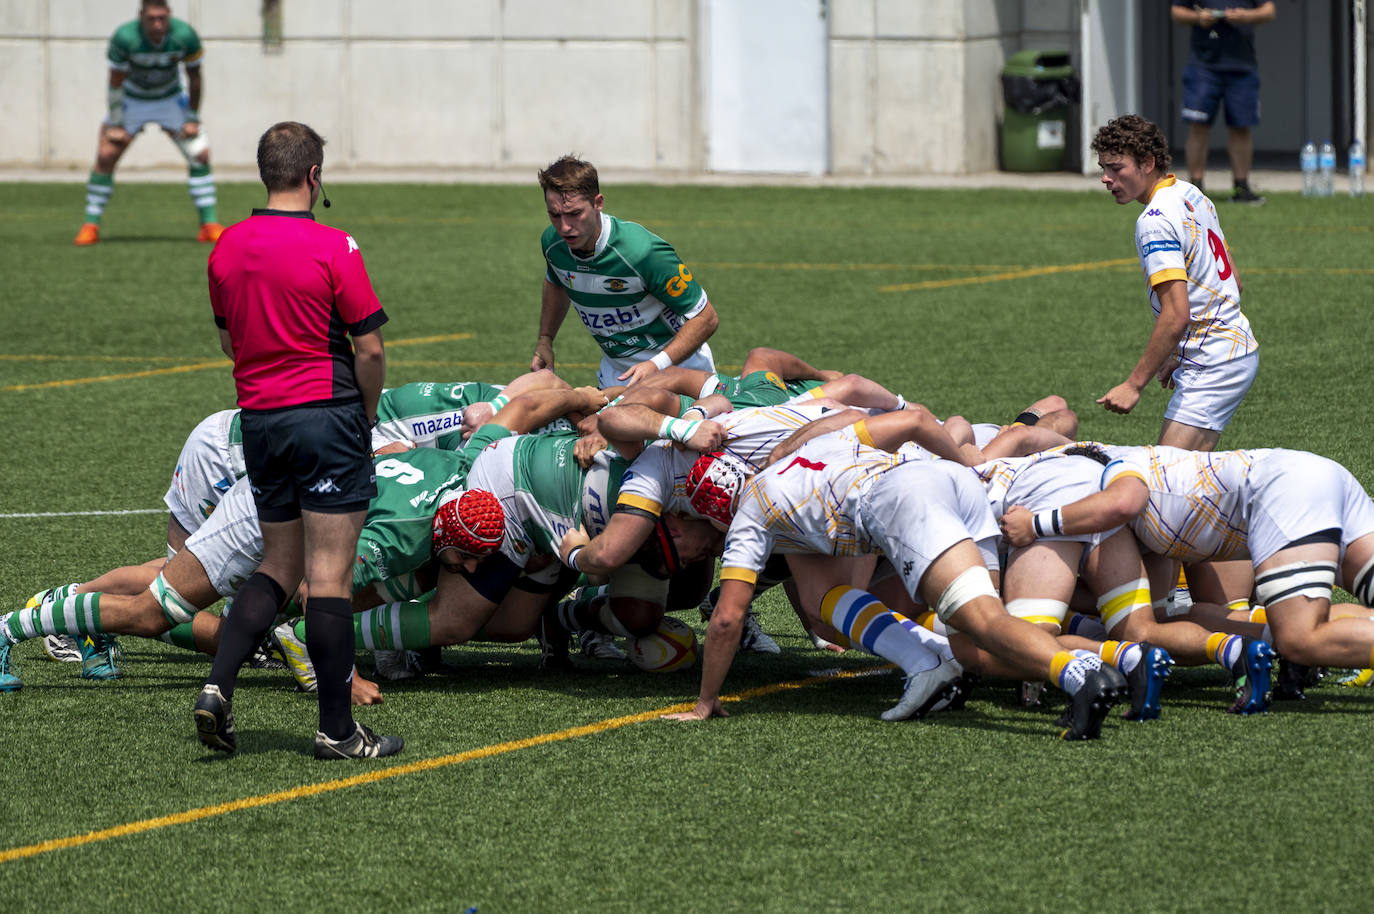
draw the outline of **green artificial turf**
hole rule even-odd
[[[1052,739],[1058,706],[1021,710],[1012,684],[985,685],[963,710],[911,725],[876,720],[901,691],[894,674],[832,678],[731,703],[732,718],[691,726],[650,720],[515,749],[505,744],[680,704],[696,696],[697,670],[654,676],[617,663],[581,660],[577,674],[540,674],[532,645],[448,648],[454,674],[385,685],[386,703],[358,711],[359,720],[408,740],[402,755],[379,763],[324,765],[308,754],[316,707],[281,673],[246,671],[235,700],[241,752],[212,758],[196,742],[189,707],[208,669],[204,659],[154,642],[124,637],[127,677],[110,683],[80,681],[75,665],[47,663],[35,641],[14,650],[26,687],[0,697],[0,860],[10,851],[225,803],[244,807],[0,861],[0,912],[123,909],[155,912],[320,909],[445,911],[848,911],[1353,910],[1370,883],[1356,838],[1374,809],[1363,752],[1374,743],[1374,693],[1326,683],[1256,719],[1226,716],[1227,686],[1220,669],[1174,670],[1158,723],[1108,722],[1101,742],[1066,746]],[[1112,416],[1093,404],[1134,366],[1152,324],[1131,242],[1137,206],[1116,207],[1105,194],[1035,192],[608,186],[607,210],[666,236],[700,280],[722,317],[712,345],[722,368],[737,368],[755,344],[788,349],[818,366],[862,372],[943,414],[1006,422],[1034,398],[1058,392],[1081,414],[1081,436],[1117,443],[1153,443],[1167,394],[1153,387],[1130,417]],[[163,553],[162,497],[184,437],[203,416],[234,404],[232,377],[220,354],[205,289],[205,256],[183,186],[119,184],[97,247],[74,248],[83,197],[78,185],[0,185],[0,423],[7,445],[0,467],[0,611],[19,607],[32,592]],[[507,380],[527,367],[537,328],[544,210],[534,186],[341,185],[321,218],[354,234],[387,312],[388,380]],[[1368,444],[1374,238],[1368,202],[1274,194],[1263,208],[1220,208],[1261,350],[1261,375],[1221,445],[1303,447],[1341,460],[1369,487],[1374,475]],[[762,623],[784,645],[781,657],[740,656],[726,683],[728,693],[879,667],[871,656],[814,651],[779,593],[760,600]],[[592,383],[598,354],[573,317],[556,343],[560,370],[572,383]],[[241,801],[428,759],[443,765],[262,805]],[[231,223],[262,202],[258,186],[221,185],[220,214]]]

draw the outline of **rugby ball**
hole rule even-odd
[[[688,668],[696,663],[698,656],[698,644],[694,630],[685,623],[671,616],[664,616],[656,632],[651,635],[629,639],[629,652],[631,661],[640,669],[650,672],[669,672]]]

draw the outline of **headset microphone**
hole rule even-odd
[[[320,190],[323,206],[326,208],[330,208],[331,204],[328,198],[322,182],[322,176],[318,170],[316,173],[316,183]]]

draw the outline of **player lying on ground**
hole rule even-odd
[[[122,633],[155,638],[176,624],[191,623],[199,611],[232,594],[255,571],[262,557],[261,531],[246,480],[235,484],[217,509],[158,574],[150,587],[135,595],[77,593],[0,617],[0,691],[17,690],[22,684],[9,656],[14,643],[47,634],[88,635]],[[520,428],[537,427],[570,410],[586,412],[604,399],[594,388],[537,392],[518,397],[461,453],[423,447],[385,458],[377,464],[378,496],[371,503],[359,542],[353,590],[367,593],[373,604],[422,594],[418,580],[433,560],[429,530],[437,504],[444,495],[460,489],[476,455],[492,440]],[[300,673],[293,651],[283,652],[296,673]],[[219,617],[208,616],[201,625],[219,627]],[[214,640],[208,633],[204,645]]]

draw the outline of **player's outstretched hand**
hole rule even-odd
[[[1034,518],[1032,512],[1020,505],[1014,505],[1006,510],[1001,518],[1000,525],[1003,537],[1010,546],[1017,547],[1029,546],[1036,539],[1033,524]]]
[[[724,709],[719,698],[715,698],[707,702],[699,700],[691,710],[684,712],[662,715],[661,719],[675,721],[699,721],[708,719],[712,717],[727,717],[731,716]]]
[[[622,382],[628,387],[655,374],[659,371],[658,366],[651,361],[646,360],[635,365],[625,372],[618,376],[618,380]]]
[[[552,340],[542,337],[536,343],[530,367],[530,371],[538,371],[542,369],[554,370],[555,361]]]
[[[1138,402],[1140,397],[1140,390],[1129,382],[1124,382],[1114,387],[1103,397],[1095,401],[1109,411],[1120,414],[1128,414]]]

